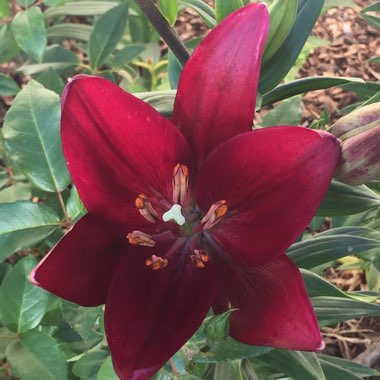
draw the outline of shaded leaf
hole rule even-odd
[[[267,113],[264,117],[260,125],[266,127],[266,126],[287,125],[299,125],[301,121],[302,113],[302,100],[300,96],[298,96],[286,100]]]
[[[10,77],[2,74],[0,74],[0,96],[13,96],[17,94],[19,92],[20,88],[18,84]]]

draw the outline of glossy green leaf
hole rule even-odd
[[[98,373],[96,380],[118,380],[118,378],[113,368],[111,356],[108,356],[101,366]]]
[[[361,13],[362,17],[371,25],[378,29],[380,29],[380,17],[375,16],[364,13]]]
[[[19,92],[20,88],[16,81],[10,77],[3,74],[0,74],[0,96],[13,96],[17,94]]]
[[[322,0],[299,0],[297,15],[295,22],[288,36],[281,46],[269,61],[262,67],[260,76],[259,91],[262,95],[276,87],[290,70],[301,51],[321,11],[324,1]]]
[[[216,22],[219,23],[227,16],[238,9],[244,6],[244,4],[242,0],[228,0],[230,1],[222,0],[215,0],[215,10]]]
[[[214,9],[207,4],[207,3],[202,0],[178,0],[180,5],[184,6],[185,7],[189,7],[196,11],[198,14],[209,28],[214,28],[216,24],[216,20],[215,13]]]
[[[108,57],[114,50],[117,44],[123,35],[128,15],[128,8],[126,4],[122,4],[112,9],[99,18],[92,31],[89,42],[89,58],[92,69],[95,69],[103,64]]]
[[[100,368],[104,362],[107,357],[109,356],[109,352],[105,351],[94,351],[88,353],[83,356],[74,364],[73,369],[73,373],[77,376],[82,380],[97,380],[97,375]]]
[[[31,256],[27,256],[18,262],[6,275],[0,288],[0,318],[5,327],[14,332],[20,333],[24,333],[36,327],[43,317],[48,307],[49,293],[42,289],[31,284],[28,279],[30,273],[37,263],[35,259]]]
[[[160,0],[159,4],[160,10],[162,14],[168,22],[170,26],[173,26],[176,21],[177,17],[178,9],[178,0]]]
[[[70,192],[70,195],[67,201],[67,202],[66,206],[69,217],[71,220],[75,220],[80,217],[84,215],[87,212],[80,198],[77,190],[75,186],[73,186]]]
[[[380,12],[380,1],[377,1],[363,8],[362,8],[361,12],[363,13],[370,12]]]
[[[306,352],[275,349],[259,357],[259,360],[269,366],[281,372],[295,380],[325,380],[326,378],[315,353],[310,352]]]
[[[265,127],[265,126],[288,125],[299,125],[301,121],[302,113],[302,100],[300,96],[298,96],[284,101],[266,114],[261,122],[261,126]]]
[[[300,267],[306,269],[310,269],[320,265],[334,261],[345,256],[354,254],[360,256],[360,254],[367,252],[372,249],[380,249],[380,241],[373,239],[358,236],[344,235],[332,235],[324,236],[323,233],[310,239],[293,244],[287,251],[288,256]]]
[[[68,15],[77,16],[90,16],[101,15],[105,13],[119,4],[118,2],[114,1],[82,1],[78,2],[74,1],[70,1],[60,6],[52,7],[48,9],[43,13],[45,18],[49,17],[58,16]]]
[[[120,67],[126,64],[135,59],[145,50],[145,46],[133,45],[129,45],[127,46],[126,46],[122,49],[116,52],[112,60],[112,64],[116,67]]]
[[[368,81],[369,82],[361,83],[349,83],[338,86],[347,91],[349,91],[354,92],[358,97],[360,101],[366,100],[370,98],[380,91],[380,83],[376,82],[372,82]]]
[[[7,62],[13,59],[19,52],[19,48],[14,38],[12,33],[10,24],[6,24],[4,25],[0,25],[0,64]]]
[[[281,100],[285,99],[311,91],[319,90],[329,88],[346,83],[364,83],[364,81],[358,78],[332,77],[320,77],[310,77],[298,79],[284,84],[280,85],[271,91],[263,95],[262,106],[274,103]]]
[[[40,63],[47,43],[46,31],[43,17],[40,8],[36,7],[32,7],[24,11],[17,13],[12,22],[12,31],[15,39],[19,47],[26,53]]]
[[[326,194],[320,207],[317,212],[317,215],[324,216],[335,216],[350,215],[366,211],[380,206],[380,195],[377,194],[364,185],[358,186],[352,186],[333,180]]]
[[[171,116],[173,109],[174,102],[176,94],[176,90],[169,90],[165,91],[161,91],[147,92],[135,93],[134,95],[139,98],[143,100],[147,103],[153,107],[160,113],[165,116]]]
[[[4,188],[0,191],[0,204],[6,202],[15,202],[21,200],[30,200],[31,196],[31,187],[30,183],[17,182],[12,185]]]
[[[67,379],[67,368],[66,359],[64,355],[60,350],[56,341],[45,333],[35,331],[31,331],[22,335],[19,340],[13,342],[6,348],[6,356],[14,371],[19,376],[21,380],[62,380]]]
[[[63,156],[60,138],[60,100],[58,95],[34,81],[30,81],[17,95],[11,108],[6,115],[3,130],[3,135],[10,159],[17,165],[36,187],[46,191],[61,191],[66,188],[70,181],[65,161]]]
[[[25,248],[31,247],[52,233],[55,229],[59,227],[59,217],[53,210],[41,204],[25,201],[19,201],[12,203],[0,203],[0,262],[13,253],[21,250]]]
[[[36,79],[39,83],[40,83],[47,89],[53,91],[59,95],[62,93],[64,87],[64,83],[63,81],[54,69],[50,68],[48,68],[48,69],[40,73]]]
[[[69,38],[76,39],[82,41],[88,42],[92,31],[92,26],[83,24],[73,23],[60,23],[62,24],[57,24],[50,26],[47,30],[47,37],[51,38],[52,37],[57,37],[71,39]]]
[[[65,319],[74,330],[85,340],[87,339],[90,334],[99,315],[100,309],[99,307],[83,307],[79,305],[66,301],[62,301],[62,314]]]

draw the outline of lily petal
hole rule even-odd
[[[173,121],[183,132],[197,156],[198,164],[202,162],[212,149],[235,135],[252,129],[261,58],[269,25],[269,18],[267,8],[264,3],[249,4],[230,15],[208,34],[204,40],[194,52],[186,64],[181,75],[174,107]]]
[[[283,255],[275,260],[261,267],[249,268],[234,266],[225,266],[221,281],[221,289],[213,309],[219,314],[230,307],[239,309],[232,313],[230,321],[230,335],[242,343],[260,346],[268,346],[287,349],[312,351],[321,350],[324,346],[313,309],[305,289],[302,277],[296,265],[287,256]]]
[[[90,213],[118,222],[125,221],[130,208],[140,193],[172,200],[172,172],[177,163],[190,165],[190,158],[188,146],[183,136],[174,125],[145,103],[124,91],[116,85],[102,78],[78,75],[67,85],[64,96],[61,130],[63,147],[69,170],[83,202]]]
[[[197,201],[205,213],[215,201],[225,200],[228,206],[228,213],[209,232],[219,245],[235,259],[242,263],[254,266],[264,264],[283,253],[305,229],[316,211],[326,192],[340,157],[340,147],[338,141],[329,133],[310,130],[300,127],[287,127],[283,126],[261,129],[239,135],[215,149],[210,155],[201,169],[198,180]]]
[[[124,256],[115,274],[110,287],[106,304],[105,317],[106,334],[116,371],[121,380],[141,380],[148,379],[173,355],[181,348],[197,329],[206,315],[215,297],[217,289],[216,275],[211,264],[202,269],[196,268],[184,254],[173,256],[168,262],[168,266],[155,271],[145,265],[145,258],[153,253],[158,256],[165,257],[165,253],[168,247],[161,247],[153,249],[140,247],[132,254]]]
[[[114,270],[123,254],[128,250],[127,242],[122,231],[118,231],[116,226],[112,226],[99,221],[87,214],[76,223],[73,227],[45,257],[31,273],[30,279],[33,284],[41,287],[61,297],[84,306],[97,306],[105,303],[108,286],[113,275]]]

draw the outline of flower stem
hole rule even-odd
[[[167,21],[151,0],[135,0],[137,4],[141,10],[151,23],[168,46],[173,52],[178,59],[184,65],[190,56],[190,54],[178,35],[173,28],[169,25]]]

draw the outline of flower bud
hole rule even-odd
[[[338,120],[332,127],[332,133],[342,141],[341,145],[342,151],[340,164],[335,174],[335,178],[350,185],[360,185],[371,181],[380,178],[380,103],[376,103],[363,107]]]

